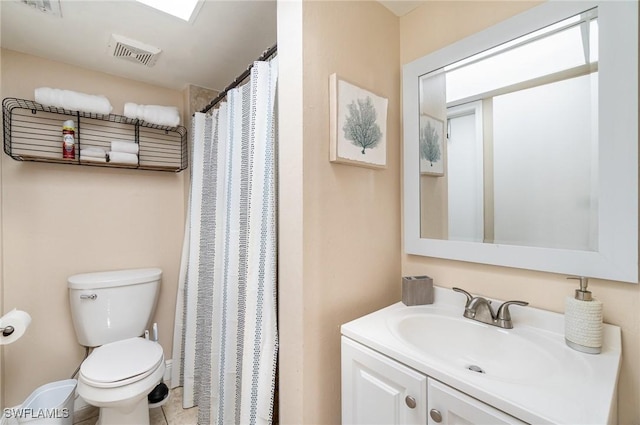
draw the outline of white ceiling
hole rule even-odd
[[[415,1],[403,0],[378,0],[381,4],[398,16],[403,16],[418,7],[425,3],[428,0],[419,0]]]
[[[188,83],[217,90],[223,89],[266,49],[276,43],[276,0],[261,0],[257,1],[239,0],[229,1],[205,0],[193,25],[131,0],[61,0],[62,18],[39,11],[16,0],[0,0],[1,14],[1,47],[153,84],[182,90]],[[151,67],[110,56],[107,48],[112,32],[162,49],[155,66]]]
[[[0,0],[1,14],[1,46],[4,48],[136,80],[179,90],[190,84],[217,90],[223,89],[266,49],[276,43],[276,0],[205,0],[194,22],[190,24],[132,0],[60,0],[62,18],[42,12],[17,0]],[[113,33],[162,49],[155,66],[151,67],[110,56],[107,47]],[[399,17],[423,4],[424,0],[417,1],[395,0],[378,0]]]

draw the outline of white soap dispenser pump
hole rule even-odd
[[[580,288],[575,290],[575,297],[566,297],[565,308],[565,340],[567,345],[575,350],[591,354],[597,354],[601,352],[603,336],[603,307],[601,302],[593,297],[591,292],[587,290],[588,282],[588,277],[569,277],[566,279],[575,279],[580,281]]]

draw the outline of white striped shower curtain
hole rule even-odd
[[[171,386],[184,386],[183,407],[199,406],[198,424],[270,424],[272,419],[278,343],[276,317],[276,180],[275,123],[274,109],[277,74],[277,58],[269,62],[254,62],[249,83],[228,92],[226,101],[209,115],[195,113],[192,126],[193,155],[191,188],[176,308]]]

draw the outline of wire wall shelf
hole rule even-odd
[[[15,160],[104,167],[176,172],[186,169],[188,165],[187,130],[183,126],[173,127],[161,126],[134,119],[112,114],[107,115],[75,111],[42,105],[33,101],[13,98],[4,98],[3,106],[4,152]],[[110,151],[111,142],[116,140],[134,142],[139,146],[138,164],[124,164],[109,162],[104,163],[80,160],[80,148],[97,147]],[[62,123],[70,118],[75,122],[76,159],[66,159],[62,157]]]

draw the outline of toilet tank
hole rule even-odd
[[[154,312],[158,297],[162,273],[160,268],[146,268],[78,274],[68,278],[68,284],[72,319],[78,341],[82,346],[95,347],[111,342],[142,335],[148,326]]]

